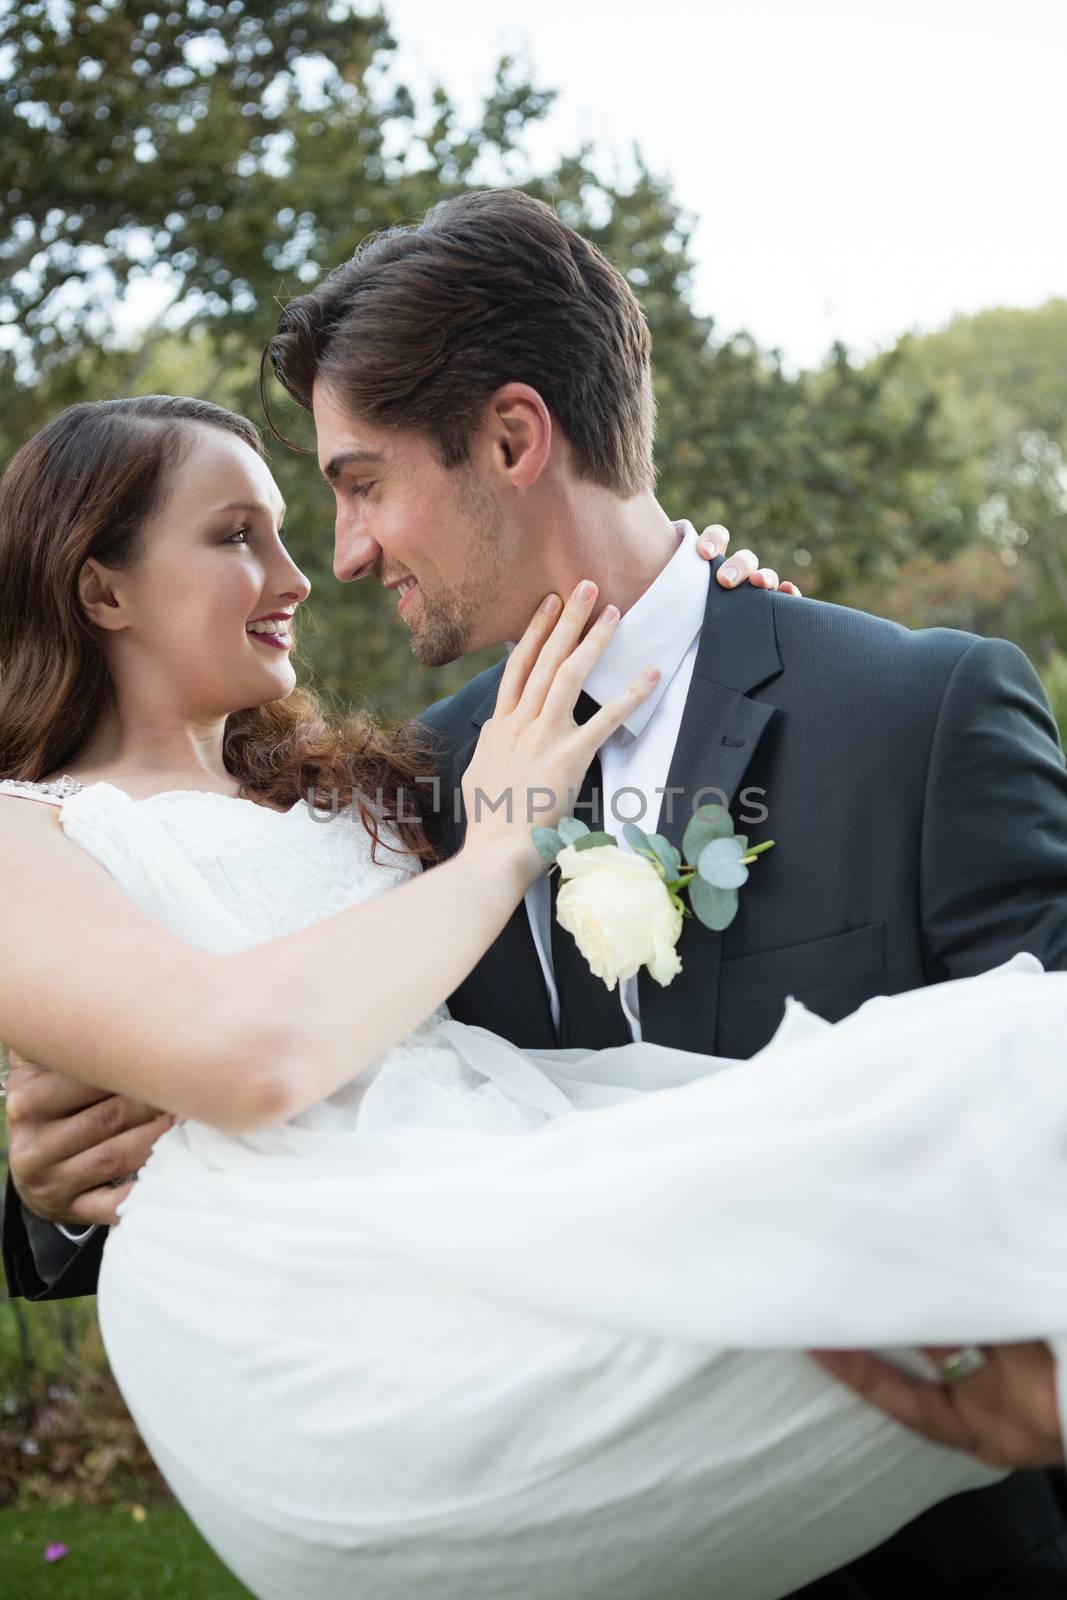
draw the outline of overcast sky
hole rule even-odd
[[[559,89],[558,105],[530,147],[542,163],[591,135],[606,163],[638,142],[655,170],[670,176],[676,196],[697,218],[695,300],[726,332],[745,326],[766,346],[779,346],[793,365],[817,361],[835,335],[864,352],[886,345],[905,329],[937,327],[955,313],[995,305],[1031,305],[1067,292],[1067,215],[1063,178],[1067,141],[1067,0],[649,0],[540,0],[507,13],[495,0],[382,0],[399,44],[398,74],[417,88],[439,77],[462,106],[475,109],[504,48],[521,52],[539,86]]]

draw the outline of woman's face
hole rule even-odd
[[[265,462],[238,437],[213,426],[191,425],[192,443],[171,475],[161,505],[143,526],[141,556],[128,572],[108,574],[112,586],[121,599],[125,626],[115,621],[113,667],[142,689],[168,701],[175,711],[191,717],[213,717],[285,697],[296,685],[290,655],[293,611],[308,596],[311,586],[287,552],[280,532],[286,508]],[[274,632],[250,629],[252,621],[275,616]]]

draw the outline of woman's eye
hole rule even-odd
[[[242,526],[222,542],[227,542],[231,543],[237,540],[242,540],[247,543],[247,537],[249,530]]]
[[[364,496],[369,493],[370,489],[374,486],[373,483],[360,483],[352,486],[352,494],[359,496]]]

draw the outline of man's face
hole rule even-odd
[[[376,428],[347,414],[321,382],[312,391],[318,461],[336,499],[334,575],[343,583],[372,574],[398,594],[398,614],[410,629],[413,654],[426,665],[438,666],[506,637],[503,598],[508,540],[499,503],[473,463],[448,471],[439,464],[427,439],[414,431]]]

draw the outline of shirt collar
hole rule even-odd
[[[698,555],[696,530],[688,520],[672,523],[679,538],[678,548],[652,584],[621,617],[611,641],[588,675],[585,689],[601,705],[623,691],[645,667],[656,666],[662,675],[654,690],[630,712],[614,738],[638,737],[651,719],[704,623],[711,564]]]
[[[611,739],[623,741],[637,738],[651,719],[704,623],[711,565],[698,554],[696,529],[687,519],[673,522],[679,546],[651,585],[620,619],[610,642],[588,676],[584,688],[601,705],[624,690],[646,666],[657,666],[661,673],[660,681],[643,702],[632,710]],[[515,647],[515,641],[506,642],[508,655]]]

